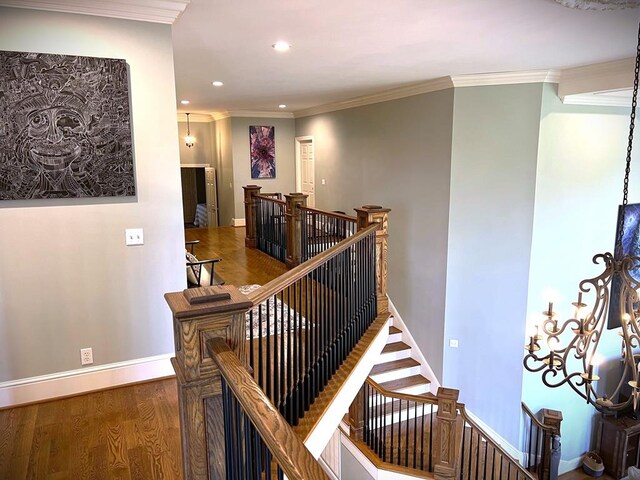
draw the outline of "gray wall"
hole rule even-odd
[[[447,235],[449,194],[453,89],[314,116],[296,119],[296,136],[313,135],[315,140],[316,207],[353,213],[353,208],[368,204],[378,204],[392,209],[389,224],[389,295],[437,376],[441,379],[443,346]],[[326,185],[320,184],[324,177]]]
[[[217,162],[218,188],[219,214],[219,226],[226,226],[231,225],[234,217],[236,217],[235,209],[234,190],[234,176],[233,153],[231,122],[231,118],[226,118],[215,122],[215,146]]]
[[[130,70],[130,88],[137,197],[131,198],[13,201],[0,203],[0,367],[0,382],[80,368],[80,347],[93,347],[94,364],[106,364],[173,352],[171,315],[163,299],[164,292],[180,290],[185,286],[184,256],[173,64],[170,26],[81,15],[58,14],[33,10],[0,8],[0,50],[55,53],[127,59]],[[125,247],[126,227],[144,227],[145,246]]]
[[[444,382],[446,386],[461,389],[460,398],[470,410],[513,445],[518,445],[519,433],[523,346],[533,217],[534,195],[542,84],[511,85],[459,88],[455,90],[451,172],[451,188],[445,329]],[[448,340],[459,339],[459,348],[448,348]]]
[[[262,192],[279,192],[287,194],[295,191],[295,162],[294,139],[294,128],[295,122],[293,118],[267,118],[231,117],[233,153],[233,161],[235,218],[244,218],[244,193],[242,186],[251,184],[262,186]],[[276,179],[252,179],[250,166],[249,127],[253,125],[275,126],[276,164]]]
[[[180,159],[180,164],[206,164],[215,167],[216,160],[215,155],[215,137],[212,136],[213,132],[211,126],[214,122],[195,122],[190,120],[190,133],[195,137],[196,141],[193,147],[188,148],[184,140],[187,133],[187,122],[178,122],[179,139],[178,140]]]
[[[540,132],[535,207],[527,312],[530,327],[541,321],[540,312],[544,310],[550,300],[554,300],[554,309],[563,321],[573,316],[572,302],[576,301],[579,281],[602,273],[602,266],[593,264],[591,260],[595,253],[612,252],[615,238],[617,209],[622,199],[622,188],[630,109],[563,105],[558,97],[554,85],[544,85]],[[535,413],[543,407],[561,410],[564,416],[562,428],[562,458],[566,460],[576,459],[595,446],[592,435],[596,414],[595,410],[579,398],[567,385],[552,390],[544,386],[538,374],[526,372],[524,376],[522,398]],[[603,377],[603,369],[619,366],[620,342],[617,329],[603,333],[599,350],[608,360],[594,372]],[[636,140],[629,192],[630,204],[640,201],[638,153]],[[586,293],[583,301],[592,307],[594,302],[593,295]],[[604,393],[601,380],[595,386],[600,395]]]

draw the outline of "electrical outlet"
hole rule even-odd
[[[131,229],[125,229],[126,241],[126,246],[137,245],[143,245],[144,243],[143,228],[133,228]]]
[[[88,365],[93,364],[93,359],[92,348],[88,347],[90,348],[83,348],[80,350],[81,358],[81,365]]]
[[[456,339],[450,339],[449,342],[449,346],[452,348],[458,348],[458,340]]]

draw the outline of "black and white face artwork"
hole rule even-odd
[[[36,53],[0,52],[0,200],[124,196],[135,195],[127,64],[124,60]]]

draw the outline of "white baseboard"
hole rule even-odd
[[[582,465],[583,457],[582,456],[569,460],[561,460],[559,466],[559,476],[567,472],[574,470],[578,468]]]
[[[237,227],[242,227],[246,225],[245,218],[233,218],[232,221],[232,226]]]
[[[5,408],[79,394],[137,382],[145,381],[175,375],[170,359],[174,354],[165,354],[156,356],[63,372],[0,383],[0,408]]]

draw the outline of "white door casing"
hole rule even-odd
[[[308,195],[307,201],[307,205],[311,207],[315,207],[315,167],[314,140],[313,136],[295,137],[296,151],[296,191],[303,193]]]

